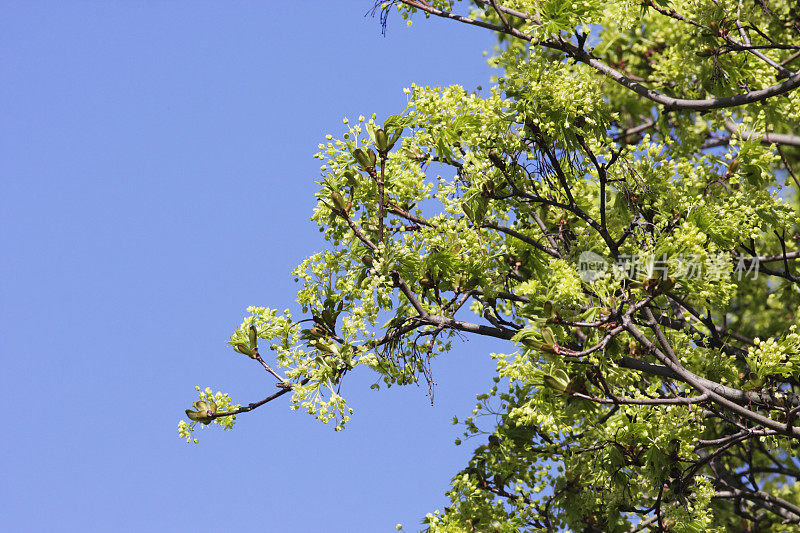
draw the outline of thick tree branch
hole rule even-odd
[[[714,497],[727,499],[734,498],[742,498],[758,504],[760,506],[780,516],[791,523],[800,523],[800,508],[782,499],[762,491],[752,491],[744,490],[732,487],[726,487],[727,490],[721,490],[716,492]]]
[[[742,391],[735,391],[737,394],[730,394],[729,388],[717,383],[705,380],[687,370],[660,350],[634,325],[629,316],[624,316],[623,321],[628,332],[663,364],[675,373],[677,378],[687,383],[702,393],[708,393],[712,400],[746,419],[757,423],[780,432],[785,435],[800,439],[800,429],[782,424],[744,407],[736,401],[744,403],[747,394]]]
[[[410,289],[407,284],[397,271],[392,271],[391,275],[394,285],[398,287],[422,318],[424,318],[430,315],[424,308]]]
[[[800,136],[786,134],[765,132],[763,134],[744,129],[739,125],[727,119],[724,124],[726,129],[731,133],[736,135],[746,141],[757,139],[763,144],[780,144],[800,147]]]
[[[502,339],[509,340],[516,334],[516,330],[488,326],[466,322],[447,317],[431,315],[419,318],[419,322],[439,326],[455,330],[462,331]]]
[[[800,71],[788,76],[784,81],[768,87],[729,97],[701,99],[683,99],[668,96],[660,92],[646,87],[626,76],[610,66],[604,63],[582,48],[562,40],[555,36],[551,36],[551,40],[543,41],[536,44],[566,53],[572,58],[586,64],[642,97],[662,105],[668,110],[707,111],[739,106],[763,100],[786,93],[800,86]],[[507,34],[528,42],[532,42],[532,37],[512,28],[507,28],[440,10],[416,0],[400,0],[405,4],[416,8],[433,15]]]

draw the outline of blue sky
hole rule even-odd
[[[347,378],[342,391],[356,412],[348,429],[339,434],[279,401],[240,418],[235,431],[201,430],[199,446],[177,439],[177,423],[195,396],[194,385],[224,390],[240,403],[254,402],[276,390],[259,367],[224,344],[251,304],[295,308],[291,268],[324,245],[310,219],[320,164],[312,156],[326,133],[340,133],[344,116],[397,113],[406,105],[402,88],[417,84],[486,85],[491,74],[481,53],[493,45],[487,32],[421,16],[409,30],[398,16],[391,17],[387,37],[381,37],[378,20],[363,16],[373,2],[46,1],[6,2],[0,22],[0,103],[3,119],[0,135],[0,346],[3,368],[0,377],[6,412],[1,450],[0,518],[4,531],[389,531],[400,521],[413,531],[426,512],[445,506],[448,483],[477,442],[453,446],[461,431],[449,419],[469,414],[477,394],[489,389],[493,365],[487,352],[501,348],[488,342],[459,343],[432,367],[438,384],[433,407],[423,387],[371,392],[372,375],[359,372]]]

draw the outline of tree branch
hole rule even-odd
[[[732,487],[726,487],[727,490],[717,491],[713,497],[729,499],[734,498],[742,498],[750,501],[759,503],[762,507],[782,517],[790,522],[796,523],[800,523],[800,508],[782,499],[762,491],[752,491],[744,490]]]
[[[761,89],[729,97],[701,99],[684,99],[671,97],[652,89],[647,88],[599,60],[590,53],[577,46],[562,40],[552,35],[550,40],[537,43],[543,46],[566,53],[572,58],[586,64],[637,94],[663,106],[669,110],[708,111],[714,109],[730,108],[763,100],[786,93],[800,86],[800,71],[796,72],[780,83]],[[405,4],[411,6],[433,15],[507,34],[531,43],[532,37],[512,28],[508,28],[476,20],[449,12],[437,9],[416,0],[399,0]]]
[[[735,123],[727,119],[724,124],[726,129],[731,133],[736,135],[746,141],[757,139],[763,144],[780,144],[800,147],[800,136],[786,134],[766,132],[762,134],[741,128],[741,125]]]
[[[662,352],[633,324],[629,316],[624,316],[623,322],[628,332],[663,364],[675,373],[677,378],[687,383],[699,391],[708,393],[715,402],[738,414],[744,418],[780,432],[785,435],[800,439],[800,429],[783,424],[748,409],[736,402],[742,402],[748,396],[745,392],[732,389],[736,394],[730,395],[731,389],[720,384],[706,380],[688,371],[684,367]]]
[[[512,236],[526,243],[543,252],[556,258],[560,258],[560,253],[556,250],[545,247],[533,239],[510,228],[505,227],[491,221],[484,223],[482,227],[495,230]]]

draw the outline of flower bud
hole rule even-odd
[[[255,353],[250,347],[243,343],[238,343],[234,345],[234,350],[238,352],[239,353],[252,357],[256,354]]]
[[[378,150],[382,152],[386,152],[389,148],[389,142],[387,136],[385,132],[381,127],[375,131],[375,145],[378,149]]]
[[[356,148],[352,153],[355,159],[358,164],[362,169],[366,170],[372,166],[371,159],[367,153],[363,148]]]
[[[333,191],[331,194],[331,199],[337,209],[345,213],[347,209],[347,204],[339,192]]]
[[[253,351],[257,349],[257,330],[254,325],[250,325],[248,333],[249,337],[250,347]]]

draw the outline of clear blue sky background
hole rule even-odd
[[[493,45],[489,33],[445,21],[419,18],[410,30],[395,14],[383,39],[377,19],[363,17],[372,0],[288,2],[202,1],[29,1],[4,2],[0,19],[0,239],[0,354],[4,417],[0,469],[0,522],[4,531],[389,531],[400,521],[415,531],[425,513],[444,506],[450,477],[463,466],[476,441],[454,447],[461,429],[448,424],[453,415],[469,415],[476,395],[490,388],[490,343],[456,343],[453,352],[433,364],[438,385],[433,408],[422,387],[370,392],[371,375],[356,372],[344,383],[343,392],[357,412],[347,431],[339,434],[279,401],[240,418],[235,431],[201,430],[199,446],[177,439],[177,422],[196,397],[195,384],[225,390],[236,402],[251,403],[276,390],[259,366],[232,351],[224,344],[249,305],[292,306],[295,293],[289,270],[323,244],[310,218],[320,163],[311,157],[326,133],[340,133],[344,116],[398,113],[406,104],[402,89],[412,83],[486,85],[491,73],[480,53]]]

